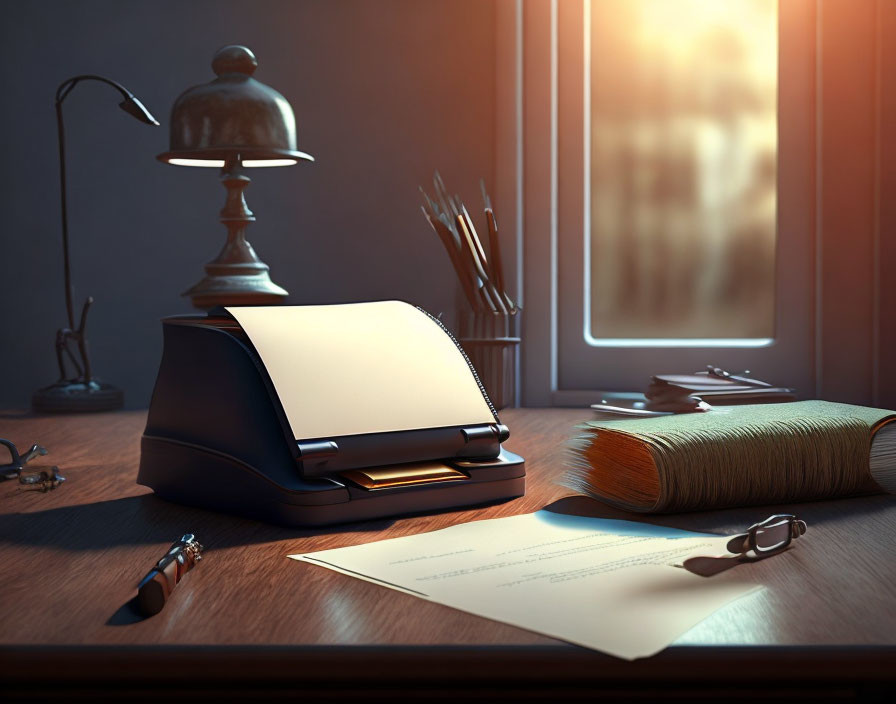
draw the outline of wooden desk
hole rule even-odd
[[[582,409],[517,409],[501,413],[512,434],[506,446],[527,459],[528,485],[526,497],[491,507],[351,525],[327,530],[291,530],[167,503],[135,483],[144,412],[58,417],[0,414],[0,434],[22,447],[39,441],[69,481],[48,494],[18,491],[12,482],[0,483],[0,687],[11,698],[43,694],[75,696],[101,688],[111,696],[158,697],[142,688],[167,683],[182,700],[289,695],[397,698],[414,695],[474,700],[642,696],[719,696],[728,691],[749,697],[759,689],[774,690],[783,702],[806,696],[816,701],[875,696],[891,689],[896,679],[896,499],[888,496],[641,519],[586,499],[571,499],[565,508],[605,517],[621,517],[719,533],[734,532],[780,509],[793,510],[809,523],[809,531],[788,554],[737,568],[768,587],[715,613],[658,656],[631,663],[437,605],[320,568],[287,560],[286,555],[417,533],[465,521],[535,511],[570,494],[555,483],[562,471],[565,441],[573,424],[589,415]],[[206,547],[205,560],[183,581],[162,614],[136,623],[122,607],[133,596],[136,583],[178,535],[193,531]]]

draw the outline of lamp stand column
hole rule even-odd
[[[216,258],[205,265],[206,277],[183,294],[190,297],[195,308],[204,309],[225,305],[267,305],[281,303],[289,293],[271,281],[268,266],[260,260],[245,236],[246,227],[256,219],[245,202],[244,192],[251,179],[246,176],[238,158],[226,160],[221,175],[221,181],[228,192],[220,220],[228,228],[227,241]]]

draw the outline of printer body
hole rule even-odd
[[[525,463],[500,445],[508,435],[462,348],[440,322],[421,310],[399,300],[326,306],[219,308],[208,315],[180,316],[163,319],[164,351],[141,444],[138,480],[164,499],[288,526],[319,526],[489,503],[524,495]]]

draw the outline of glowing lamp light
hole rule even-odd
[[[171,158],[166,163],[178,166],[223,168],[225,160],[201,159]],[[242,167],[251,168],[290,166],[296,164],[298,160],[290,159],[271,159],[269,160],[242,160]],[[313,160],[310,155],[306,158]]]

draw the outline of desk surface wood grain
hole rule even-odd
[[[565,466],[565,445],[575,423],[589,416],[583,409],[508,409],[501,415],[512,431],[507,448],[527,458],[527,492],[523,498],[491,506],[309,530],[283,528],[165,502],[135,483],[145,412],[50,417],[6,412],[0,413],[0,435],[23,447],[38,442],[51,451],[41,462],[58,465],[67,483],[50,493],[21,492],[13,482],[0,483],[0,646],[26,676],[35,653],[66,653],[68,664],[59,666],[72,677],[93,657],[116,663],[135,648],[142,654],[134,668],[182,652],[206,658],[209,646],[236,653],[234,662],[245,663],[264,651],[267,671],[292,657],[325,674],[328,653],[338,652],[342,668],[355,660],[375,669],[379,652],[418,658],[436,652],[426,663],[450,663],[460,653],[478,651],[477,667],[487,668],[491,658],[551,665],[555,674],[578,663],[591,675],[679,672],[674,664],[731,653],[728,670],[717,662],[719,675],[737,671],[742,653],[764,653],[769,677],[795,656],[823,671],[874,679],[896,668],[896,497],[885,495],[835,501],[652,517],[632,515],[572,494],[558,484]],[[627,663],[287,558],[287,554],[314,551],[418,533],[468,521],[531,512],[550,505],[556,510],[612,518],[624,518],[722,534],[736,532],[774,512],[792,511],[808,522],[809,531],[788,553],[734,569],[767,587],[727,606],[685,634],[668,651],[640,663]],[[203,562],[185,578],[162,613],[136,622],[126,607],[139,580],[177,536],[193,531],[206,548]],[[221,675],[240,669],[221,657]],[[519,678],[539,668],[518,666]],[[470,678],[476,670],[468,659],[464,665]]]

